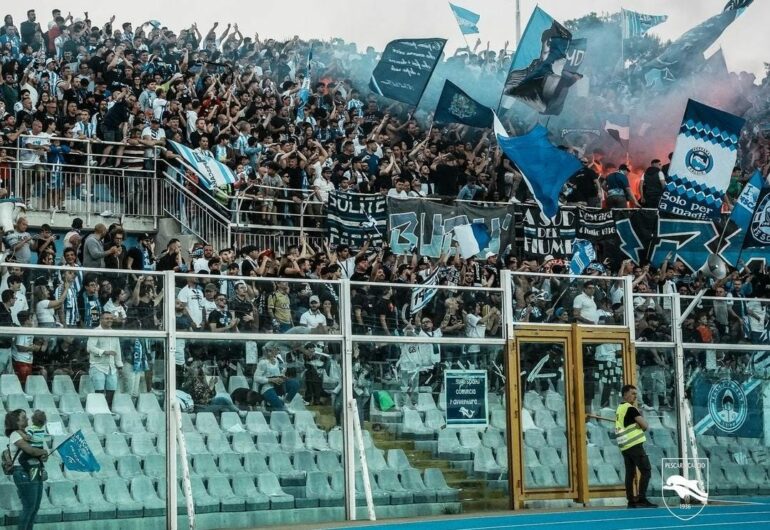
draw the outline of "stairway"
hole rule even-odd
[[[371,431],[370,423],[366,422],[365,428],[370,430],[375,444],[378,448],[385,450],[398,448],[403,449],[412,466],[422,471],[427,468],[437,468],[441,470],[449,486],[460,490],[459,499],[463,506],[463,513],[501,511],[510,509],[508,495],[502,490],[489,487],[486,480],[469,476],[464,470],[453,467],[451,461],[434,457],[430,451],[416,450],[414,441],[405,439],[397,439],[395,434],[387,431]]]

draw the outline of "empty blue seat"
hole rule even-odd
[[[133,499],[143,505],[144,509],[144,517],[154,517],[164,515],[166,506],[164,501],[160,499],[150,478],[146,476],[139,476],[131,479],[131,485],[130,489]],[[161,487],[165,487],[165,484],[161,484]]]
[[[228,478],[223,476],[216,476],[208,479],[208,491],[211,496],[219,501],[223,512],[228,512],[243,511],[245,507],[245,499],[239,496],[234,493]]]
[[[270,500],[266,495],[258,491],[254,483],[252,476],[243,474],[233,477],[233,489],[234,493],[244,499],[246,511],[265,510],[269,509],[270,505]]]
[[[278,478],[274,473],[262,473],[257,475],[257,484],[258,490],[269,498],[270,502],[270,509],[290,509],[294,508],[294,496],[285,493],[282,489],[279,483]]]
[[[307,474],[306,491],[306,497],[317,501],[319,506],[323,507],[332,506],[342,506],[344,501],[344,496],[339,493],[332,490],[329,483],[327,473],[314,471]]]

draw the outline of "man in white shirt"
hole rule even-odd
[[[573,304],[573,316],[578,323],[593,325],[597,324],[598,318],[597,306],[593,297],[595,290],[595,284],[591,281],[586,281],[583,286],[583,292],[574,299]]]
[[[198,285],[194,277],[188,277],[186,286],[182,288],[177,296],[177,300],[184,303],[186,312],[194,324],[196,329],[200,329],[202,325],[204,316],[203,309],[204,294]]]
[[[440,362],[440,348],[439,344],[413,343],[401,345],[401,354],[397,363],[402,387],[414,389],[422,384],[428,384],[432,376],[436,374],[435,370],[436,364]],[[404,328],[404,335],[409,336],[439,338],[443,336],[440,328],[434,329],[433,320],[430,316],[423,316],[420,320],[420,327],[417,331],[411,323]]]
[[[300,318],[300,324],[310,329],[311,333],[326,333],[326,318],[320,310],[320,300],[318,296],[312,295],[309,300],[310,309],[302,314]]]
[[[108,405],[111,406],[114,393],[117,388],[118,369],[123,367],[120,341],[118,337],[98,336],[89,338],[87,342],[87,351],[89,355],[89,376],[96,393],[105,393]],[[108,332],[112,329],[113,315],[109,312],[102,312],[99,326],[94,330],[104,330]]]
[[[395,187],[390,189],[387,194],[387,197],[392,198],[405,199],[409,197],[407,193],[406,188],[408,188],[408,183],[402,179],[398,179],[395,184]]]
[[[145,158],[150,159],[154,156],[155,146],[165,146],[166,142],[165,130],[160,127],[160,122],[158,119],[152,118],[150,126],[144,128],[141,134],[141,143],[149,148],[145,150]]]

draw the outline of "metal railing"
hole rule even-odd
[[[3,172],[5,184],[16,197],[24,199],[30,209],[64,211],[85,217],[98,214],[105,216],[138,216],[149,217],[158,220],[158,193],[155,175],[156,163],[155,157],[124,156],[123,151],[129,142],[109,142],[58,137],[37,137],[33,135],[20,135],[16,146],[6,148],[13,161],[7,161]],[[52,146],[62,151],[54,156],[49,155]]]
[[[182,228],[182,233],[192,234],[201,240],[219,249],[229,248],[232,244],[232,238],[231,223],[215,208],[201,200],[195,193],[166,174],[160,187],[160,210],[162,214],[170,217],[179,222]]]

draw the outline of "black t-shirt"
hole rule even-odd
[[[624,417],[624,427],[627,427],[631,425],[636,423],[635,418],[642,416],[636,407],[632,406],[628,408]]]
[[[104,127],[109,130],[117,130],[121,124],[128,121],[129,115],[129,111],[126,102],[122,100],[116,102],[107,112],[104,121]]]
[[[585,167],[581,169],[572,177],[575,188],[570,199],[575,202],[588,202],[589,199],[598,198],[596,182],[598,175],[592,168]]]
[[[434,187],[436,194],[447,196],[456,196],[458,191],[458,178],[460,172],[458,166],[450,166],[446,164],[439,164],[433,176]]]
[[[216,328],[223,328],[230,324],[232,318],[231,313],[227,310],[221,311],[217,309],[211,312],[208,318],[208,324],[216,324]]]

